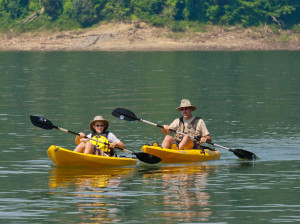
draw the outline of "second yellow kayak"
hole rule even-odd
[[[221,155],[219,151],[218,150],[214,150],[214,151],[208,149],[204,149],[204,151],[198,149],[186,150],[178,150],[163,148],[155,146],[144,145],[142,148],[142,151],[149,154],[156,156],[160,158],[162,163],[169,163],[186,162],[205,161],[218,159]]]

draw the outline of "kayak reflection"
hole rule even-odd
[[[207,179],[209,175],[219,169],[219,166],[205,165],[187,165],[185,166],[163,166],[159,172],[154,172],[148,173],[143,176],[146,182],[149,179],[161,179],[162,190],[163,194],[162,203],[163,206],[161,211],[154,214],[163,219],[173,220],[177,222],[207,221],[212,214],[211,208],[209,202],[211,197],[208,193],[207,185],[208,187]]]
[[[63,201],[65,205],[61,209],[66,213],[74,213],[81,224],[90,222],[103,223],[109,223],[120,222],[120,214],[128,213],[131,208],[137,216],[130,216],[133,221],[142,220],[150,224],[154,216],[156,220],[167,220],[174,223],[182,222],[186,223],[191,222],[203,222],[209,220],[213,215],[211,200],[211,186],[208,182],[209,175],[213,175],[220,166],[198,164],[182,164],[162,166],[144,166],[112,168],[107,168],[99,170],[87,169],[64,168],[58,167],[52,169],[49,174],[49,186],[51,194]],[[123,217],[121,221],[129,221]]]
[[[56,167],[51,170],[49,174],[49,186],[51,190],[58,187],[63,187],[76,186],[77,190],[83,189],[85,192],[86,187],[93,188],[103,188],[111,186],[118,185],[125,177],[127,175],[134,173],[136,169],[135,167],[126,167],[110,168],[92,169],[66,168]]]
[[[117,206],[116,202],[111,202],[112,198],[119,195],[117,193],[121,187],[122,183],[134,173],[136,172],[136,167],[100,168],[88,168],[86,169],[55,167],[49,172],[49,187],[52,196],[59,198],[67,205],[63,207],[63,214],[74,214],[73,219],[77,219],[78,223],[89,223],[92,221],[98,223],[114,223],[116,218],[114,214],[115,210],[110,208]]]

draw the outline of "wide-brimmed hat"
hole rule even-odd
[[[193,105],[191,105],[190,101],[187,99],[182,99],[181,102],[180,106],[177,108],[176,109],[176,110],[181,111],[182,108],[189,107],[193,110],[192,111],[196,110],[197,107]]]
[[[97,122],[103,122],[105,124],[105,128],[104,130],[108,129],[109,125],[109,124],[108,120],[104,119],[103,117],[99,115],[100,116],[95,116],[93,120],[91,121],[89,125],[90,129],[92,132],[96,132],[94,128],[93,129],[93,125]]]

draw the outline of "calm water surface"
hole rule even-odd
[[[0,52],[0,109],[0,138],[2,146],[0,161],[0,223],[221,223],[300,223],[300,217],[300,152],[300,123],[299,119],[300,103],[300,52],[275,51],[271,52],[62,52],[41,53],[37,52]],[[175,110],[182,98],[188,98],[198,107],[194,114],[203,117],[215,143],[232,148],[242,148],[255,153],[260,159],[254,162],[241,161],[233,153],[220,149],[222,153],[220,160],[200,163],[149,166],[140,163],[136,166],[104,169],[89,169],[59,168],[52,165],[46,154],[47,147],[54,144],[71,149],[75,148],[73,135],[55,130],[43,130],[32,125],[29,118],[31,114],[46,117],[56,125],[75,131],[88,133],[88,124],[95,115],[101,114],[111,122],[110,130],[123,140],[130,150],[138,152],[143,144],[163,140],[160,129],[146,124],[119,120],[110,114],[115,107],[124,107],[133,111],[139,117],[160,124],[168,124],[180,114]]]

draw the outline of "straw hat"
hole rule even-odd
[[[182,99],[181,102],[180,106],[177,108],[176,109],[176,110],[181,111],[181,109],[187,107],[191,107],[192,111],[196,110],[197,107],[193,105],[191,105],[190,101],[187,99]]]
[[[94,117],[94,120],[91,121],[89,125],[90,129],[92,132],[96,132],[94,128],[93,129],[93,125],[97,122],[103,122],[105,125],[105,129],[103,130],[107,130],[109,126],[109,124],[108,120],[104,119],[103,117],[99,115],[99,116]]]

